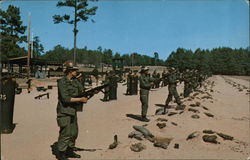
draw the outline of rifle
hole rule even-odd
[[[86,97],[88,99],[92,98],[92,97],[100,91],[104,93],[105,92],[101,90],[105,88],[109,85],[107,84],[103,84],[103,85],[90,89],[83,92],[78,96],[76,97]]]
[[[49,93],[43,93],[45,94],[41,94],[35,97],[35,99],[39,99],[44,96],[47,95],[48,100],[49,98]]]

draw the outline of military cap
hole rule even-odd
[[[141,67],[141,71],[139,72],[144,72],[149,70],[149,68],[147,67]]]

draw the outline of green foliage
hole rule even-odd
[[[120,55],[122,54],[116,53],[114,54],[112,50],[110,49],[103,49],[100,47],[97,48],[97,50],[88,50],[87,47],[83,47],[85,48],[75,50],[78,52],[77,53],[76,62],[80,64],[90,64],[97,65],[101,63],[107,64],[110,65],[112,64],[112,59],[115,58],[123,58],[124,60],[124,65],[127,66],[131,66],[133,60],[133,65],[141,66],[141,65],[145,66],[148,65],[154,65],[154,61],[155,59],[149,56],[143,55],[136,53],[130,54],[132,55],[126,54]],[[64,62],[68,60],[72,59],[73,52],[74,50],[65,48],[59,45],[58,45],[54,47],[54,49],[47,52],[43,55],[41,56],[43,59],[55,61],[60,62]],[[157,64],[162,65],[164,65],[164,62],[162,60],[158,60]]]
[[[33,57],[36,58],[40,57],[42,54],[43,52],[44,54],[44,48],[42,44],[41,45],[40,40],[38,36],[35,36],[33,42]]]
[[[73,32],[74,34],[74,62],[76,58],[77,58],[75,54],[76,52],[76,38],[78,31],[77,26],[78,22],[82,21],[87,22],[91,16],[95,15],[96,13],[97,8],[96,6],[89,8],[88,9],[89,3],[88,5],[88,0],[61,0],[57,3],[57,7],[69,7],[74,9],[73,16],[69,15],[71,14],[58,15],[54,15],[53,18],[54,23],[56,24],[64,22],[64,23],[73,24],[74,26]],[[95,22],[93,21],[95,20],[91,19],[92,22]]]
[[[221,48],[216,48],[211,50],[201,50],[200,48],[196,49],[194,53],[190,50],[182,49],[184,48],[179,48],[174,52],[172,52],[166,61],[166,65],[169,66],[177,68],[181,71],[182,71],[188,68],[189,69],[196,69],[201,70],[206,72],[210,72],[210,70],[213,74],[236,75],[250,75],[250,53],[248,49],[232,49],[227,47],[223,47]]]
[[[5,58],[10,57],[20,56],[24,55],[26,53],[25,49],[20,47],[18,44],[20,44],[24,42],[26,42],[27,37],[23,35],[25,32],[26,28],[27,27],[22,25],[21,17],[20,16],[20,12],[19,8],[15,7],[16,6],[9,5],[7,10],[5,11],[4,12],[1,8],[0,11],[0,21],[1,41],[0,45],[1,51],[1,58],[7,59]]]

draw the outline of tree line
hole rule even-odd
[[[103,49],[99,46],[96,50],[91,50],[86,47],[82,48],[77,48],[76,51],[76,62],[79,64],[90,64],[97,65],[102,63],[103,64],[111,65],[112,63],[112,59],[116,58],[120,58],[124,59],[124,65],[126,66],[155,65],[164,65],[165,61],[158,59],[156,59],[153,57],[148,56],[137,53],[125,54],[121,54],[117,52],[115,53],[110,49]],[[63,62],[70,59],[72,60],[73,59],[74,49],[69,49],[64,47],[60,45],[57,45],[51,50],[39,57],[46,60],[50,60],[59,62]]]
[[[201,49],[199,48],[194,51],[182,48],[178,48],[176,51],[172,52],[168,58],[165,62],[166,66],[171,66],[176,68],[181,71],[183,71],[186,69],[196,69],[211,72],[214,74],[231,75],[250,75],[250,49],[249,47],[244,49],[245,48],[234,49],[227,47],[218,47],[220,48],[215,48],[210,50],[206,49]]]

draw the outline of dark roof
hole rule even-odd
[[[54,61],[48,61],[43,59],[35,58],[31,58],[30,61],[30,65],[54,65],[59,66],[63,64],[63,63],[58,62]],[[29,56],[25,56],[21,57],[9,58],[7,63],[11,64],[26,65],[27,65],[27,57]]]

